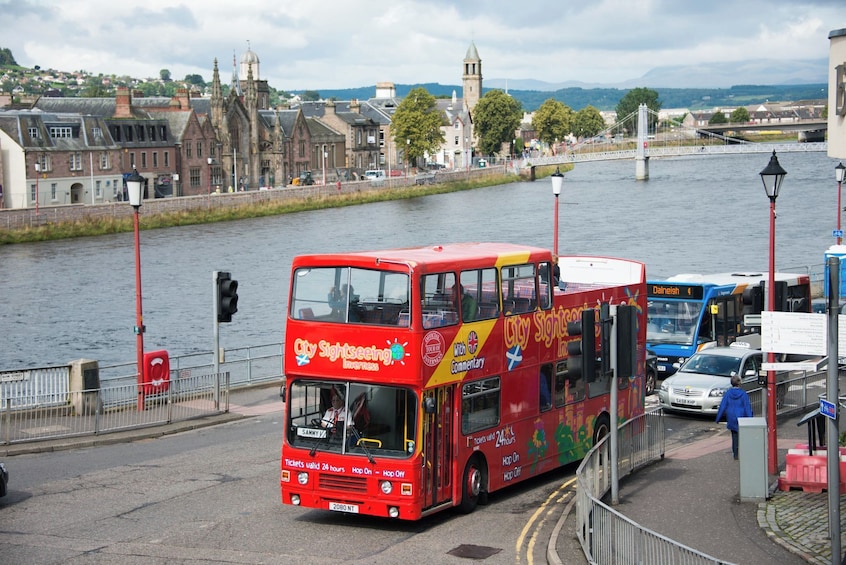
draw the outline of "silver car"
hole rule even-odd
[[[659,403],[664,410],[703,414],[717,414],[724,392],[731,387],[730,380],[733,375],[741,376],[743,388],[747,390],[758,388],[758,376],[764,356],[760,350],[735,345],[727,347],[715,347],[702,350],[692,355],[676,373],[663,381],[658,391]]]

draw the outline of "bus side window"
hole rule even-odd
[[[541,412],[546,411],[552,408],[552,398],[551,394],[552,386],[552,365],[542,365],[539,375],[539,403]]]

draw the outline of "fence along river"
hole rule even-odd
[[[228,270],[239,283],[239,312],[220,328],[221,347],[232,348],[282,342],[291,262],[296,254],[435,244],[462,241],[505,241],[552,247],[554,201],[549,180],[543,179],[434,196],[223,223],[143,231],[144,212],[141,208],[141,261],[146,350],[165,349],[173,356],[213,351],[213,270]],[[754,155],[652,159],[649,181],[635,181],[632,161],[577,164],[565,177],[560,203],[559,251],[563,254],[609,255],[644,261],[648,278],[661,278],[684,272],[720,272],[768,268],[769,206],[759,175],[770,157]],[[0,247],[0,282],[6,297],[0,304],[4,347],[0,348],[0,370],[63,364],[78,358],[97,359],[101,365],[130,362],[135,359],[135,325],[133,234],[124,234]],[[837,190],[833,168],[838,163],[822,153],[783,153],[778,158],[788,173],[777,202],[776,269],[821,272],[824,252],[835,240]]]

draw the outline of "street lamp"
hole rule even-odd
[[[322,183],[325,187],[326,183],[326,161],[327,155],[326,148],[326,144],[322,144]]]
[[[137,407],[139,411],[143,411],[145,406],[143,391],[144,380],[143,353],[143,335],[145,328],[143,324],[142,307],[141,274],[139,230],[139,210],[141,206],[144,179],[134,168],[132,173],[126,180],[129,202],[134,209],[134,240],[135,262],[136,304],[136,323],[134,330],[137,337],[137,376],[138,394]]]
[[[212,170],[213,158],[208,156],[207,160],[208,166],[208,192],[207,190],[208,198],[210,199],[212,180]]]
[[[40,163],[36,162],[34,166],[36,174],[36,183],[35,206],[35,213],[37,217],[39,214],[39,178],[41,170]]]
[[[559,196],[561,192],[564,178],[558,166],[555,173],[551,175],[552,188],[555,199],[554,214],[554,236],[553,255],[557,257],[558,255],[559,209]]]
[[[787,173],[780,165],[774,150],[769,162],[765,169],[760,172],[765,191],[770,201],[769,258],[769,264],[767,298],[767,310],[771,312],[775,311],[775,207],[780,188]],[[771,475],[777,474],[778,465],[777,450],[776,393],[775,371],[769,370],[767,374],[767,415],[768,437],[768,470]],[[767,355],[767,361],[771,364],[775,362],[775,353],[771,351]]]
[[[841,245],[842,241],[841,220],[841,214],[842,210],[841,203],[841,195],[842,183],[844,179],[844,172],[846,172],[846,168],[841,161],[835,168],[835,175],[838,188],[837,211],[837,245]]]
[[[406,179],[408,178],[409,160],[410,139],[406,139],[407,145],[407,147],[405,155],[406,167]]]

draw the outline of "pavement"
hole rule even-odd
[[[741,501],[739,491],[740,478],[739,463],[731,457],[730,436],[723,424],[715,424],[712,429],[693,437],[683,439],[668,447],[663,459],[621,479],[618,504],[613,507],[626,517],[655,532],[725,562],[748,565],[793,564],[809,563],[822,564],[840,563],[832,560],[828,521],[828,494],[808,492],[798,489],[783,491],[777,490],[777,477],[769,476],[769,498],[762,501]],[[279,411],[283,408],[276,383],[233,390],[230,396],[229,412],[175,423],[107,434],[22,443],[0,447],[0,457],[127,442],[171,434]],[[582,554],[574,555],[576,527],[572,505],[566,507],[550,541],[549,561],[555,563],[585,562]],[[778,422],[779,467],[783,470],[786,451],[797,443],[807,443],[807,426],[797,426],[798,416]],[[841,496],[841,525],[846,515],[846,506]],[[841,549],[846,547],[841,526]]]

